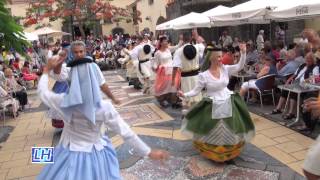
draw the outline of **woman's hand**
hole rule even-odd
[[[240,45],[239,43],[240,52],[242,53],[246,53],[247,50],[246,45],[247,44],[242,43]]]
[[[179,97],[185,97],[183,91],[179,90],[177,93]]]
[[[151,150],[151,151],[148,156],[149,156],[150,159],[157,160],[166,160],[168,159],[170,155],[169,156],[169,152],[162,150]]]

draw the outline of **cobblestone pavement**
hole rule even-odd
[[[256,126],[257,134],[251,145],[247,143],[241,156],[227,163],[215,163],[201,157],[195,149],[193,149],[191,140],[181,135],[180,131],[181,119],[181,115],[180,110],[171,108],[161,109],[155,99],[151,96],[144,96],[141,91],[135,90],[130,86],[126,82],[122,71],[106,71],[104,75],[111,89],[117,97],[121,100],[122,104],[116,107],[124,119],[141,138],[149,145],[153,148],[159,148],[168,150],[171,155],[170,159],[165,162],[160,162],[134,156],[134,152],[124,143],[121,137],[112,132],[106,131],[116,149],[120,163],[122,176],[126,180],[201,180],[205,179],[212,180],[285,180],[305,179],[301,174],[301,165],[307,150],[314,140],[304,136],[255,114],[251,114]],[[51,123],[45,116],[46,107],[42,105],[35,95],[32,107],[15,120],[11,119],[6,122],[6,126],[15,127],[5,143],[0,144],[0,179],[34,179],[44,165],[31,164],[30,159],[30,150],[31,146],[50,146],[57,143],[60,135],[58,131],[51,127]]]

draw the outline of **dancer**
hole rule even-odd
[[[147,33],[142,40],[142,38],[141,36],[139,40],[141,43],[135,47],[132,51],[130,55],[132,59],[137,60],[138,60],[139,64],[138,65],[138,75],[139,79],[143,85],[143,93],[146,94],[150,94],[150,92],[152,73],[150,60],[155,49],[151,44],[147,37],[148,37]]]
[[[186,114],[182,127],[183,132],[192,136],[194,140],[194,145],[196,149],[198,149],[203,156],[217,162],[223,162],[228,161],[238,156],[244,146],[245,142],[247,142],[255,135],[254,125],[251,119],[245,103],[238,94],[235,94],[227,88],[229,80],[229,76],[238,72],[244,67],[246,56],[246,48],[245,44],[240,44],[241,54],[240,62],[235,65],[222,65],[221,62],[222,54],[221,49],[208,48],[208,55],[205,57],[210,58],[211,65],[210,65],[209,69],[199,74],[199,79],[196,87],[192,90],[185,93],[179,91],[179,96],[184,97],[190,97],[195,96],[201,92],[205,87],[207,96],[205,97]]]
[[[134,150],[140,156],[148,156],[152,159],[164,160],[168,157],[168,153],[161,150],[151,150],[129,127],[123,120],[110,102],[102,99],[100,93],[100,88],[104,85],[104,81],[98,76],[101,72],[98,66],[89,59],[74,61],[68,64],[71,68],[70,75],[71,83],[68,93],[58,94],[54,93],[48,89],[48,72],[63,63],[64,59],[50,60],[44,70],[38,86],[38,93],[43,103],[54,110],[62,116],[65,124],[59,144],[55,148],[54,152],[55,156],[55,163],[46,166],[37,178],[40,180],[48,179],[52,180],[69,179],[83,179],[88,180],[105,179],[120,180],[119,164],[116,155],[115,151],[108,137],[102,135],[100,130],[103,123],[105,123],[115,132],[119,133],[124,139]]]
[[[156,72],[156,76],[155,83],[153,88],[153,92],[161,106],[163,107],[167,107],[169,102],[173,107],[180,107],[179,100],[177,96],[177,87],[179,83],[180,79],[178,77],[174,80],[176,85],[172,87],[172,70],[173,72],[172,52],[168,45],[168,41],[166,36],[162,36],[159,40],[159,46],[158,50],[155,54],[154,60],[153,63],[153,68],[154,68]],[[171,48],[174,52],[175,48],[175,47]]]
[[[184,45],[178,49],[176,51],[174,55],[173,62],[173,69],[172,84],[174,87],[175,80],[179,74],[180,70],[181,72],[181,87],[182,91],[187,92],[193,89],[195,86],[198,80],[199,66],[200,52],[200,48],[196,45],[192,45],[191,42],[191,35],[188,33],[184,33],[183,36],[183,41]],[[190,107],[192,105],[200,101],[201,99],[201,94],[199,94],[199,95],[185,99],[184,100],[183,104],[184,108]]]
[[[89,61],[94,59],[90,58],[92,57],[86,56],[86,47],[83,41],[74,41],[71,45],[71,47],[70,48],[73,54],[74,58],[70,63],[76,61]],[[59,65],[55,67],[53,71],[50,72],[50,76],[57,81],[69,81],[70,69],[71,71],[70,67],[67,67],[65,63],[62,62],[65,62],[61,60]],[[99,73],[96,75],[98,75],[100,79],[102,79],[103,84],[101,87],[102,92],[108,96],[115,104],[120,104],[120,101],[114,97],[105,81],[105,80],[102,73],[99,68]]]

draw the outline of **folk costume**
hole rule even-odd
[[[55,148],[54,152],[55,158],[55,163],[45,166],[37,178],[40,180],[48,179],[52,180],[69,179],[67,180],[82,179],[91,180],[104,179],[121,180],[120,176],[119,165],[114,148],[113,148],[110,140],[102,134],[100,130],[103,123],[115,132],[120,134],[123,138],[134,150],[140,156],[145,156],[149,154],[151,150],[129,127],[123,120],[110,102],[102,99],[100,92],[100,86],[104,84],[104,79],[100,77],[101,72],[98,66],[90,60],[82,60],[69,64],[71,68],[70,74],[71,82],[68,93],[57,94],[52,92],[48,89],[48,74],[42,75],[39,84],[38,93],[43,103],[53,109],[62,116],[65,124],[59,144]]]
[[[177,96],[176,96],[178,84],[180,83],[180,78],[177,76],[175,80],[175,86],[172,86],[172,79],[173,65],[172,54],[171,54],[174,49],[167,48],[164,52],[159,50],[155,53],[155,55],[153,63],[153,67],[156,71],[156,75],[155,82],[153,88],[153,93],[157,98],[161,105],[164,105],[164,101],[170,102],[172,104],[176,104],[178,100]]]
[[[235,94],[227,88],[230,75],[236,73],[242,69],[245,63],[246,55],[241,53],[241,58],[239,63],[235,65],[221,65],[220,74],[220,78],[218,79],[212,75],[210,71],[207,70],[199,74],[197,85],[190,91],[184,94],[185,97],[193,97],[201,93],[202,89],[206,89],[206,96],[197,104],[190,109],[183,120],[182,130],[184,134],[191,135],[194,141],[194,147],[206,158],[219,162],[225,162],[239,156],[246,142],[248,142],[255,135],[254,125],[250,117],[247,107],[245,103],[238,94]],[[211,51],[209,51],[206,57],[210,58]]]
[[[173,60],[173,67],[176,67],[180,69],[181,73],[181,90],[184,92],[188,92],[192,90],[196,85],[198,81],[198,75],[200,70],[199,67],[199,59],[201,58],[201,54],[198,52],[201,52],[199,46],[190,44],[185,44],[185,45],[181,47],[175,52]],[[200,101],[203,95],[199,94],[193,97],[188,97],[188,98],[184,100],[183,104],[186,106],[190,106]]]
[[[150,61],[152,57],[152,55],[155,50],[155,49],[150,43],[146,43],[144,42],[140,44],[133,49],[130,55],[133,60],[137,60],[138,64],[138,71],[137,76],[138,74],[139,79],[143,85],[144,93],[150,93],[151,83],[151,81],[153,74],[151,67],[151,63]]]

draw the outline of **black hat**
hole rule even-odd
[[[197,50],[196,49],[193,45],[186,45],[183,49],[183,53],[185,57],[189,60],[191,60],[195,58],[197,54]]]
[[[222,51],[222,49],[220,48],[215,47],[210,45],[208,45],[206,49],[208,51]]]
[[[149,54],[151,52],[151,48],[150,45],[146,44],[148,45],[144,45],[143,50],[145,54]]]

